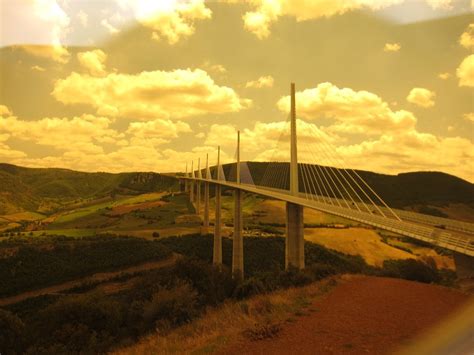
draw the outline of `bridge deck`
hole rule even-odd
[[[313,199],[308,199],[304,193],[301,193],[297,196],[291,195],[287,190],[279,190],[258,186],[243,184],[220,180],[210,180],[177,176],[176,178],[203,182],[207,182],[245,191],[292,203],[342,217],[365,224],[412,238],[430,243],[453,251],[471,256],[474,256],[474,238],[470,235],[449,230],[434,227],[437,223],[436,219],[434,223],[429,217],[425,219],[418,217],[422,214],[401,214],[402,220],[386,217],[379,215],[324,203],[318,201]]]

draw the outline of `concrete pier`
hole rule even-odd
[[[204,182],[204,208],[203,221],[203,225],[202,234],[207,234],[209,231],[209,191],[210,185],[208,182]],[[207,180],[211,180],[212,178],[209,167],[209,162],[208,153],[206,156],[206,164],[205,179]]]
[[[299,205],[287,202],[286,205],[286,234],[285,257],[285,266],[287,270],[291,266],[302,270],[305,266],[304,251],[304,234],[303,211],[303,207]]]
[[[203,226],[205,234],[209,233],[208,232],[209,226],[209,183],[205,181],[204,186],[204,205],[203,222]]]
[[[216,265],[222,265],[222,247],[221,224],[221,186],[216,184],[215,189],[215,214],[214,229],[213,252],[213,263]],[[220,179],[220,147],[218,147],[217,172],[216,180],[219,181]]]
[[[303,269],[305,265],[304,258],[304,231],[303,208],[302,206],[287,202],[286,205],[286,234],[285,257],[285,266],[287,270],[291,266],[295,267],[299,269]],[[291,133],[290,152],[291,156],[290,165],[290,193],[295,196],[299,195],[298,176],[297,141],[296,113],[295,84],[291,83]]]
[[[216,185],[215,190],[215,213],[214,230],[213,253],[213,263],[217,265],[222,265],[222,247],[221,224],[221,185]]]
[[[234,192],[234,229],[233,238],[232,261],[232,270],[234,277],[243,278],[244,267],[243,258],[243,220],[242,211],[243,191],[237,188]],[[237,140],[236,183],[240,185],[240,130],[237,133]]]
[[[234,209],[234,222],[233,242],[232,259],[232,271],[234,276],[241,278],[243,278],[244,274],[243,249],[243,227],[242,208],[243,194],[242,190],[235,190],[234,193],[235,204]]]

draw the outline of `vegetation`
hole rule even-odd
[[[332,275],[343,273],[361,273],[404,278],[425,282],[442,282],[448,277],[433,266],[415,260],[387,262],[382,269],[369,266],[359,257],[342,254],[312,243],[305,243],[306,268],[303,272],[295,269],[284,271],[284,238],[278,237],[259,238],[245,237],[245,280],[239,280],[232,277],[229,266],[231,258],[231,240],[223,238],[224,265],[218,268],[211,264],[212,236],[191,235],[180,237],[173,237],[149,241],[133,238],[104,236],[75,239],[73,245],[70,239],[62,237],[33,240],[25,238],[6,239],[2,246],[6,248],[17,248],[17,254],[1,261],[11,260],[9,264],[1,264],[3,294],[8,294],[30,283],[37,286],[47,283],[50,278],[56,280],[66,279],[83,273],[106,269],[148,258],[163,258],[172,251],[189,256],[177,261],[175,265],[162,269],[146,271],[134,276],[131,287],[111,294],[100,293],[98,284],[84,285],[71,291],[69,295],[49,295],[27,300],[10,306],[0,313],[0,324],[8,336],[0,338],[0,349],[6,352],[23,352],[39,354],[62,353],[102,353],[119,346],[129,344],[144,334],[155,329],[163,334],[198,317],[208,307],[214,307],[229,299],[246,299],[251,296],[297,286],[303,286]],[[262,324],[249,330],[249,337],[268,337],[278,331],[278,326]],[[15,281],[11,274],[12,269],[19,281]],[[20,339],[13,343],[10,339]]]
[[[13,256],[0,259],[0,296],[12,295],[29,290],[43,287],[84,276],[100,271],[105,271],[132,265],[149,260],[160,260],[170,255],[169,250],[159,243],[131,237],[121,237],[104,235],[94,237],[78,238],[73,241],[66,237],[49,237],[37,240],[33,243],[16,238],[2,242],[2,247],[17,250]]]
[[[76,201],[106,197],[114,199],[117,194],[140,194],[160,190],[176,188],[177,180],[166,176],[154,173],[123,173],[119,174],[103,173],[88,173],[62,169],[45,169],[27,168],[1,163],[0,168],[0,184],[2,193],[0,199],[0,214],[8,214],[18,212],[23,210],[52,212]]]

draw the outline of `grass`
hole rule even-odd
[[[393,247],[383,242],[380,236],[374,230],[362,228],[347,228],[343,229],[325,228],[305,228],[305,239],[312,242],[320,244],[328,248],[344,253],[352,255],[361,255],[368,264],[374,266],[382,266],[383,261],[390,259],[404,259],[413,258],[412,254]]]
[[[209,309],[200,319],[164,334],[158,333],[144,337],[136,345],[118,350],[114,354],[168,354],[172,353],[205,354],[222,350],[225,346],[241,339],[245,339],[256,334],[258,337],[274,335],[278,330],[279,324],[292,320],[297,312],[306,312],[310,304],[337,284],[331,279],[314,283],[301,288],[292,288],[254,297],[241,302],[228,302],[214,309]]]
[[[39,213],[33,212],[18,212],[20,213],[11,214],[2,216],[2,219],[7,220],[12,222],[29,221],[41,220],[41,219],[45,218],[45,215]]]

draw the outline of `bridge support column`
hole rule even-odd
[[[285,266],[287,270],[291,266],[302,270],[305,266],[304,253],[304,234],[303,211],[303,206],[302,206],[288,202],[286,204],[286,234],[285,257]]]
[[[194,181],[189,181],[188,185],[190,196],[190,200],[191,204],[194,204]]]
[[[234,209],[234,225],[233,242],[232,265],[232,271],[234,276],[242,279],[244,270],[243,255],[243,224],[242,209],[243,191],[238,189],[234,191],[234,198],[235,202]]]
[[[201,182],[199,181],[197,181],[196,186],[196,211],[198,215],[200,215],[201,193]]]
[[[207,234],[209,230],[209,183],[205,181],[204,186],[204,206],[203,225],[203,233],[201,234]]]
[[[215,189],[215,214],[214,229],[213,252],[213,263],[217,265],[222,265],[222,247],[221,224],[221,186],[216,184]]]

